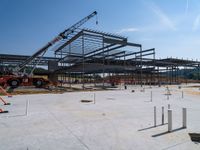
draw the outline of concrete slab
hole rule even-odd
[[[96,150],[130,150],[134,149],[145,150],[152,149],[156,150],[165,149],[177,150],[200,149],[200,145],[191,142],[188,132],[196,132],[200,133],[200,104],[200,95],[191,91],[199,92],[196,88],[190,88],[186,87],[179,89],[178,86],[169,86],[171,95],[167,101],[166,91],[166,87],[152,87],[146,86],[144,92],[141,92],[142,87],[136,86],[128,86],[127,90],[104,91],[88,92],[76,92],[60,94],[21,95],[15,96],[11,98],[3,97],[12,104],[8,106],[1,105],[0,107],[10,112],[7,114],[0,114],[0,149],[5,150],[53,150],[57,149],[62,150],[70,149],[77,150],[83,149]],[[173,128],[174,132],[170,133],[166,133],[167,129],[167,109],[169,103],[173,112]],[[182,107],[187,108],[187,129],[181,129],[182,125]],[[153,106],[157,106],[157,127],[154,127],[153,112],[154,114]],[[165,109],[165,124],[161,126],[161,117],[162,105]],[[82,99],[94,100],[94,92],[96,102],[82,103]],[[182,91],[184,91],[184,98],[182,98]],[[151,100],[151,90],[152,92],[152,103]],[[135,90],[135,92],[130,91]]]

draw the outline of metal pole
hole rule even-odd
[[[96,96],[94,92],[94,105],[96,102]]]
[[[141,82],[140,80],[141,88],[143,85],[142,78],[143,80],[142,76],[143,72],[142,71],[142,47],[140,47],[140,78]]]
[[[185,108],[182,109],[183,117],[183,128],[187,128],[187,109]]]
[[[164,125],[164,107],[162,105],[162,125]]]
[[[28,116],[28,110],[29,104],[29,100],[26,100],[26,116]]]
[[[124,60],[123,64],[124,62],[123,66],[124,64],[123,68],[124,66],[123,71],[124,73],[123,78],[125,90],[127,89],[125,78],[126,78],[125,75],[126,74],[125,71],[125,50],[124,53]]]
[[[169,93],[167,91],[167,100],[169,100]]]
[[[156,106],[154,106],[154,127],[156,127]]]
[[[198,80],[200,80],[200,65],[198,63]]]
[[[158,69],[157,73],[158,77],[158,86],[160,87],[161,86],[160,75],[159,67],[157,67]]]
[[[182,90],[182,100],[184,98],[184,94]]]
[[[168,132],[171,132],[172,130],[172,110],[168,110]]]
[[[155,61],[155,49],[154,47],[153,54],[154,52],[153,57],[153,66],[154,64],[153,69],[153,79],[154,85],[156,85],[155,82],[156,82],[155,69],[155,64],[156,66]],[[152,81],[151,80],[151,82],[152,82]]]
[[[103,41],[102,45],[103,51],[103,87],[104,89],[105,82],[104,77],[105,79],[105,59],[104,46],[104,40]],[[104,38],[103,36],[103,40]]]
[[[83,77],[85,76],[84,71],[85,73],[85,61],[84,63],[85,59],[84,61],[85,57],[84,54],[85,56],[84,51],[84,35],[82,35],[82,60],[83,58],[82,63],[82,85],[84,90],[85,88],[85,83],[84,85],[85,80],[84,82],[85,78]]]
[[[72,84],[72,80],[71,71],[69,71],[69,79],[70,89],[72,87],[71,82]],[[69,56],[71,53],[71,44],[69,44]],[[71,62],[70,65],[71,67]]]

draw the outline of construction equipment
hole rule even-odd
[[[63,39],[67,39],[70,34],[72,33],[78,28],[90,19],[96,15],[97,15],[97,12],[95,11],[89,15],[73,25],[69,28],[65,30],[56,36],[52,41],[48,42],[45,46],[40,49],[25,61],[21,64],[18,66],[17,71],[21,71],[24,67],[36,58],[41,55],[43,56],[47,51],[49,47],[50,48],[53,45],[59,41]],[[35,67],[32,68],[35,69]],[[37,63],[36,64],[37,66]]]
[[[29,86],[34,85],[35,87],[40,88],[44,87],[50,83],[51,82],[47,80],[47,79],[35,77],[23,76],[10,75],[6,75],[0,78],[0,86],[4,88],[5,89],[6,89],[8,85],[9,86],[13,89],[18,87],[19,86]]]
[[[11,104],[7,102],[2,98],[0,96],[0,101],[2,101],[4,105],[9,105]]]
[[[8,113],[8,111],[6,111],[0,108],[0,113]]]
[[[11,104],[7,102],[1,97],[0,96],[0,101],[2,101],[4,105],[11,105]],[[8,111],[6,110],[4,110],[0,108],[0,113],[8,113]]]
[[[42,58],[49,48],[55,44],[56,43],[64,39],[67,39],[70,34],[71,34],[78,28],[90,19],[96,15],[97,15],[97,12],[95,10],[94,12],[87,16],[82,19],[67,29],[60,33],[51,41],[47,43],[47,44],[37,51],[30,57],[27,60],[20,64],[16,67],[14,72],[12,73],[15,75],[6,75],[1,77],[0,80],[0,86],[3,86],[1,87],[5,88],[8,86],[10,86],[12,88],[17,88],[17,87],[22,85],[24,86],[28,86],[33,85],[37,87],[43,87],[49,84],[51,82],[47,80],[42,78],[31,77],[34,70],[40,61],[40,58]],[[31,71],[28,75],[23,75],[25,74],[20,75],[21,73],[19,72],[22,72],[26,65],[30,64],[34,59],[37,59],[36,63],[34,63],[34,65]],[[96,24],[98,23],[97,21]]]
[[[12,97],[13,96],[8,93],[0,86],[0,93],[2,93],[8,96],[8,97]],[[11,104],[7,102],[1,97],[0,96],[0,101],[2,101],[4,105],[11,105]],[[8,111],[6,110],[4,110],[0,108],[0,113],[8,113]]]
[[[0,86],[0,94],[3,94],[9,97],[11,97],[13,96]]]

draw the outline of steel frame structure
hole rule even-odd
[[[14,66],[18,65],[22,62],[28,59],[31,56],[25,55],[18,55],[4,54],[0,54],[0,64],[3,65],[14,65]],[[37,59],[40,59],[40,62],[37,64],[40,66],[47,66],[49,61],[58,61],[58,59],[54,57],[36,57],[36,60],[31,62],[29,65],[35,65],[37,63]]]
[[[103,79],[105,78],[105,74],[124,75],[124,82],[127,75],[132,76],[136,84],[141,84],[141,87],[145,82],[149,84],[159,84],[163,81],[160,81],[163,72],[168,72],[167,77],[167,83],[170,84],[177,83],[179,82],[177,73],[180,68],[186,68],[190,67],[199,69],[200,62],[196,61],[176,59],[175,58],[159,59],[159,60],[155,58],[155,48],[144,50],[142,49],[142,45],[134,43],[128,42],[128,38],[103,32],[95,31],[87,29],[82,29],[75,33],[69,40],[64,42],[61,46],[55,49],[55,54],[58,59],[63,66],[55,72],[69,74],[73,73],[74,74],[82,74],[83,83],[85,74],[103,74]]]
[[[160,84],[165,81],[162,81],[163,72],[165,72],[165,76],[167,76],[167,84],[179,83],[178,72],[179,69],[196,68],[198,69],[199,80],[200,76],[199,70],[200,66],[200,62],[191,60],[186,60],[174,58],[158,59],[155,58],[155,48],[144,50],[140,44],[129,42],[127,38],[119,35],[86,29],[80,29],[78,28],[65,39],[61,40],[60,42],[51,49],[55,52],[55,57],[42,57],[37,59],[42,59],[38,65],[46,65],[47,67],[49,61],[58,61],[58,68],[55,69],[54,74],[60,75],[60,79],[63,82],[67,82],[71,84],[75,80],[74,77],[78,77],[84,88],[85,81],[87,82],[89,76],[93,82],[97,82],[96,76],[99,75],[103,78],[101,81],[103,84],[109,80],[107,79],[113,79],[115,78],[119,79],[125,83],[136,84],[140,84],[141,86],[145,84]],[[0,54],[0,61],[2,65],[18,64],[27,59],[29,56],[10,55],[6,54]],[[31,63],[34,65],[34,62]]]
[[[124,74],[129,72],[129,73],[139,69],[142,75],[142,65],[141,63],[142,57],[153,55],[155,55],[155,50],[153,49],[146,50],[142,50],[142,45],[140,44],[132,43],[128,42],[127,38],[121,36],[108,33],[102,32],[86,29],[83,29],[78,32],[72,37],[66,41],[60,46],[54,49],[56,58],[59,58],[59,63],[60,61],[62,67],[55,72],[60,73],[66,73],[71,74],[71,72],[76,73],[82,74],[82,82],[84,88],[84,78],[85,74],[96,74],[94,73],[102,74],[104,80],[105,74],[122,73]],[[140,63],[134,64],[134,59],[140,59]],[[103,80],[103,85],[105,81]]]

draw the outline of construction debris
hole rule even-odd
[[[82,103],[88,103],[93,102],[93,100],[81,100]]]
[[[200,133],[189,133],[189,135],[192,141],[195,142],[196,142],[200,143]]]

